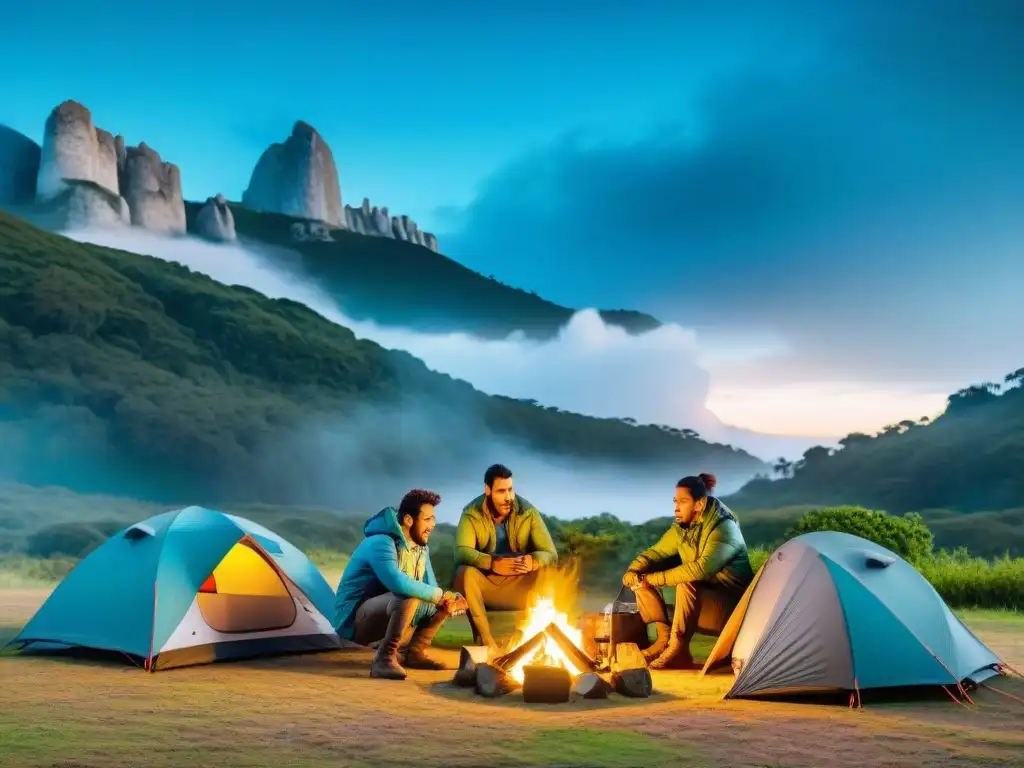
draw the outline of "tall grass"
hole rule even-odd
[[[1024,558],[1003,557],[995,560],[987,560],[971,556],[964,547],[951,552],[939,551],[918,568],[951,608],[961,608],[1024,611]],[[76,562],[73,558],[38,559],[20,555],[0,555],[0,589],[51,588],[67,575]],[[321,570],[331,587],[335,588],[348,559],[347,554],[331,550],[318,549],[307,552],[314,564]],[[751,549],[750,558],[755,571],[766,561],[771,552],[765,549]]]
[[[971,556],[965,547],[950,552],[942,551],[936,554],[919,568],[922,573],[951,607],[960,608],[983,608],[1024,611],[1024,558],[1011,558],[1007,556],[991,561]]]
[[[0,589],[17,589],[48,588],[53,586],[64,578],[78,561],[71,558],[57,558],[45,559],[33,558],[22,555],[0,555]]]

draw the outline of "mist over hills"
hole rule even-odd
[[[498,460],[513,465],[538,505],[546,498],[567,516],[589,514],[615,506],[626,516],[648,517],[667,505],[674,476],[696,465],[714,471],[735,488],[765,465],[743,451],[657,428],[572,414],[510,398],[487,396],[464,382],[432,371],[408,353],[386,350],[293,300],[273,300],[249,288],[229,287],[167,261],[76,242],[4,215],[0,216],[0,331],[11,354],[3,363],[3,444],[13,447],[0,462],[0,472],[21,482],[59,484],[90,492],[114,492],[163,501],[216,502],[222,499],[348,506],[388,503],[411,484],[450,489],[459,496],[478,493],[486,465]]]

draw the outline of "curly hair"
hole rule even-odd
[[[413,489],[406,493],[401,500],[398,510],[398,518],[400,522],[406,514],[411,516],[414,520],[418,518],[422,506],[428,504],[436,507],[441,501],[441,496],[437,493],[429,490],[419,489]]]

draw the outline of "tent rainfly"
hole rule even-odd
[[[12,643],[31,650],[82,648],[123,653],[149,671],[257,656],[336,649],[344,646],[332,628],[334,594],[318,570],[300,550],[264,527],[240,517],[194,506],[159,514],[120,531],[84,558],[62,581]]]
[[[847,692],[859,696],[860,690],[937,685],[957,687],[969,682],[979,684],[1004,670],[1001,662],[952,612],[930,583],[912,566],[896,554],[866,539],[840,532],[817,532],[795,537],[776,550],[757,573],[720,636],[704,666],[702,675],[731,656],[735,678],[726,699],[802,693]]]

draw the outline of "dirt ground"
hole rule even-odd
[[[655,695],[644,701],[611,696],[610,700],[559,705],[525,705],[516,693],[497,700],[482,699],[449,684],[453,672],[413,672],[405,683],[368,679],[369,651],[349,651],[195,667],[150,674],[126,665],[10,655],[0,658],[0,765],[12,768],[24,766],[288,766],[606,766],[939,766],[1024,765],[1024,703],[982,688],[971,695],[977,705],[965,708],[946,697],[897,702],[866,702],[863,710],[834,705],[722,701],[731,677],[681,672],[654,673]],[[1017,669],[1024,667],[1024,622],[1020,617],[981,612],[966,619],[989,646]],[[42,590],[0,590],[0,644],[7,641],[46,597]],[[1024,700],[1024,682],[1003,678],[992,685]],[[456,664],[456,652],[436,649],[435,655]]]

